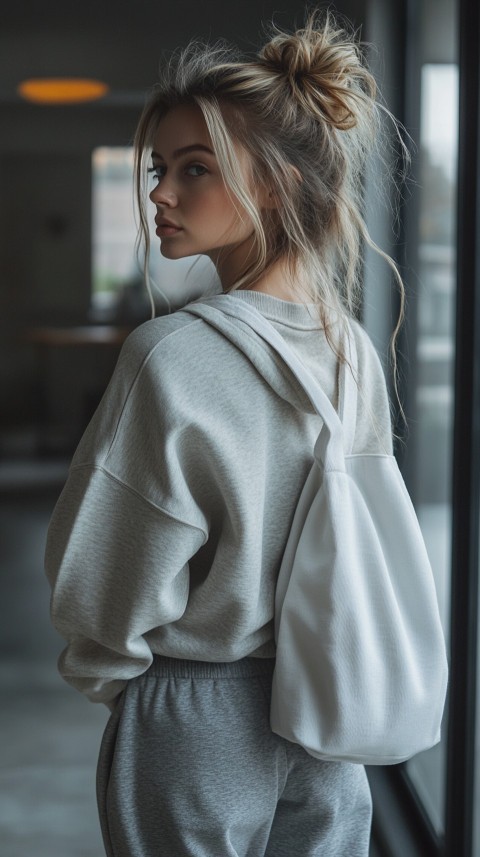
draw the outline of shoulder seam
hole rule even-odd
[[[105,455],[105,459],[106,461],[111,452],[117,437],[124,412],[131,395],[133,389],[137,382],[140,375],[152,356],[161,345],[168,339],[183,330],[183,326],[170,332],[151,348],[142,360],[133,378],[127,393],[114,430],[112,434],[111,442]],[[197,321],[201,322],[203,320],[199,318],[194,320],[190,323],[194,324]]]
[[[203,535],[205,540],[204,543],[208,540],[208,534],[203,528],[183,519],[161,506],[153,502],[147,498],[140,492],[112,473],[106,467],[96,464],[87,463],[73,466],[71,472],[84,469],[96,470],[101,472],[110,479],[134,495],[156,511],[161,513],[181,524],[200,531]]]

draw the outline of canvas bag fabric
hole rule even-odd
[[[245,322],[283,357],[324,422],[314,447],[312,467],[296,507],[277,582],[275,602],[276,663],[273,678],[270,718],[272,730],[320,759],[379,765],[399,763],[438,743],[447,687],[447,658],[432,570],[416,514],[394,456],[387,454],[352,454],[355,426],[357,384],[345,363],[340,367],[338,414],[316,381],[273,326],[255,308],[229,295],[218,295],[188,304],[188,309],[222,331],[229,316]],[[347,329],[346,341],[351,368],[356,374],[356,354],[353,334]]]

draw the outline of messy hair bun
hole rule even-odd
[[[319,30],[315,29],[315,19],[311,18],[305,28],[293,34],[277,32],[260,52],[259,56],[266,68],[277,73],[284,81],[300,108],[317,118],[319,112],[325,121],[340,130],[349,130],[357,124],[357,113],[360,108],[369,108],[376,93],[376,84],[372,75],[362,64],[357,45],[350,40],[346,40],[343,30],[327,27]]]
[[[364,218],[364,173],[367,157],[377,143],[381,112],[390,116],[404,155],[409,157],[394,118],[376,99],[376,85],[354,34],[339,26],[331,13],[312,12],[302,28],[290,34],[273,25],[266,44],[253,56],[242,56],[237,49],[221,41],[212,46],[195,40],[172,55],[143,112],[135,138],[137,186],[142,230],[148,250],[148,228],[143,201],[144,158],[149,156],[159,120],[171,109],[181,104],[194,104],[202,111],[225,184],[252,222],[256,245],[245,269],[229,290],[251,288],[280,257],[288,262],[292,289],[299,299],[315,303],[326,332],[332,315],[358,315],[361,306],[363,253],[366,245],[378,252],[389,264],[399,285],[402,312],[404,287],[394,261],[371,240]],[[277,204],[273,210],[260,208],[251,189],[255,187],[266,187]],[[247,154],[251,172],[248,178],[238,169],[237,145]]]

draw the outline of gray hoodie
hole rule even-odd
[[[128,337],[107,390],[74,455],[69,476],[50,523],[46,552],[46,573],[52,588],[52,623],[68,644],[59,658],[59,670],[64,679],[95,702],[111,703],[130,679],[143,673],[152,662],[152,653],[202,661],[233,661],[247,656],[272,657],[275,653],[273,626],[275,584],[296,503],[311,466],[313,447],[322,423],[299,384],[295,390],[283,372],[279,355],[255,347],[255,338],[240,336],[237,345],[202,319],[180,310],[141,325]],[[268,318],[336,405],[337,399],[337,360],[311,307],[257,292],[242,289],[234,293]],[[364,330],[354,322],[360,390],[353,452],[392,453],[389,405],[383,371],[373,345]]]

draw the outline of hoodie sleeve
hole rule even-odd
[[[52,588],[51,611],[53,625],[68,643],[59,660],[59,671],[66,681],[85,694],[91,701],[107,703],[120,693],[128,680],[144,672],[152,663],[152,654],[146,636],[150,630],[179,619],[185,610],[189,589],[189,560],[205,541],[204,533],[195,527],[176,520],[115,479],[99,467],[82,467],[72,473],[57,505],[49,528],[46,552],[46,573]]]
[[[93,701],[111,704],[128,680],[146,671],[154,658],[148,643],[148,631],[179,619],[185,611],[189,592],[189,561],[209,537],[206,528],[198,525],[198,508],[188,494],[188,480],[183,480],[181,494],[173,493],[175,474],[183,472],[174,444],[167,445],[165,412],[171,412],[162,395],[162,384],[144,369],[150,362],[132,342],[124,350],[107,392],[76,452],[67,481],[54,510],[47,536],[45,571],[51,587],[51,616],[53,625],[67,643],[59,659],[58,669],[65,680]],[[117,466],[112,450],[120,449]]]

